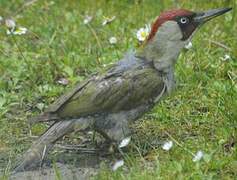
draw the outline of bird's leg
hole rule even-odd
[[[95,130],[98,132],[111,144],[110,151],[114,151],[114,149],[122,148],[121,147],[123,141],[124,145],[122,147],[124,147],[128,144],[130,140],[131,132],[129,125],[130,124],[135,120],[141,116],[150,106],[144,105],[143,105],[128,111],[121,111],[117,113],[109,114],[99,118],[95,119]]]
[[[120,149],[121,142],[125,139],[130,135],[130,131],[128,127],[128,126],[125,125],[126,123],[121,127],[118,125],[121,123],[119,123],[113,127],[109,129],[97,130],[97,132],[101,134],[105,139],[105,143],[103,143],[103,147],[101,147],[102,149],[107,151],[106,154],[115,154],[113,153],[118,152],[122,151]]]
[[[110,138],[108,134],[103,130],[99,129],[95,129],[105,140],[105,141],[101,143],[103,144],[98,144],[98,148],[100,149],[100,153],[101,151],[103,155],[106,155],[114,153],[115,152],[111,150],[114,149],[111,147],[115,145],[113,144],[116,144],[114,140]]]

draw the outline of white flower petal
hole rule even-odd
[[[60,84],[64,85],[68,85],[69,82],[68,79],[64,78],[60,78],[57,82]]]
[[[124,164],[124,160],[118,160],[118,162],[117,160],[113,166],[112,165],[112,170],[115,171],[119,168],[123,166]]]
[[[192,48],[192,42],[188,42],[190,43],[186,44],[184,48],[188,50]]]
[[[16,24],[14,20],[10,19],[6,19],[5,22],[6,27],[10,29],[14,29],[16,26]]]
[[[13,32],[8,29],[7,28],[6,33],[7,35],[11,35]]]
[[[86,15],[83,21],[84,24],[87,24],[91,22],[93,18],[92,16]]]
[[[104,26],[110,23],[114,20],[115,20],[116,16],[111,16],[113,17],[105,17],[102,23],[103,27]]]
[[[120,143],[118,147],[121,148],[126,147],[129,143],[131,141],[131,137],[126,137],[128,138],[123,139]]]
[[[111,45],[112,44],[116,44],[117,42],[117,38],[115,37],[110,37],[109,41]]]
[[[225,54],[224,57],[221,57],[222,62],[223,61],[227,61],[231,59],[231,56],[227,54]]]
[[[193,162],[197,162],[201,160],[203,158],[204,154],[202,151],[198,151],[193,158]]]
[[[94,131],[88,131],[87,134],[89,135],[93,135],[94,133]]]
[[[172,141],[168,141],[164,143],[162,147],[163,150],[168,151],[172,148],[173,144],[173,142]]]
[[[21,35],[26,34],[27,30],[28,32],[27,28],[23,27],[20,27],[18,28],[12,32],[14,35]]]
[[[136,35],[137,39],[141,42],[145,41],[148,36],[150,31],[150,27],[147,25],[146,24],[145,28],[141,28],[137,31]]]

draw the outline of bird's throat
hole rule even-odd
[[[180,49],[175,49],[175,47],[173,48],[168,44],[164,46],[157,46],[154,42],[150,42],[150,43],[145,45],[145,46],[138,49],[136,53],[137,56],[142,57],[142,58],[153,62],[154,66],[158,71],[163,72],[165,73],[169,71],[170,68],[174,68],[176,62],[180,53]]]

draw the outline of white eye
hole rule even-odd
[[[188,21],[188,18],[184,17],[183,16],[180,20],[181,23],[184,24],[188,23],[189,19]]]

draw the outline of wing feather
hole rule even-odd
[[[75,118],[79,118],[84,116],[93,115],[101,113],[107,113],[116,112],[133,109],[139,106],[147,103],[154,102],[162,96],[165,91],[165,85],[162,78],[155,69],[147,65],[148,66],[139,66],[135,69],[130,69],[123,72],[111,74],[110,72],[108,76],[97,76],[97,78],[93,77],[88,80],[77,86],[66,94],[62,96],[50,106],[40,117],[36,118],[36,122],[54,120],[58,117],[58,119]]]

